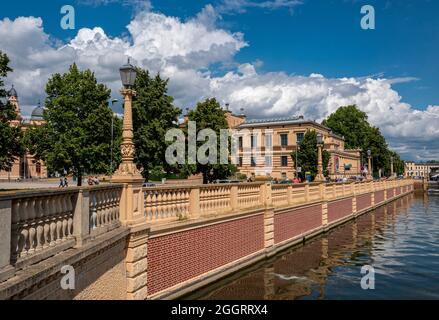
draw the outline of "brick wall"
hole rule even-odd
[[[398,187],[396,188],[395,189],[395,194],[396,196],[401,194],[401,189],[402,188]]]
[[[275,214],[274,219],[274,235],[275,243],[279,243],[306,233],[321,226],[322,224],[322,205],[318,204],[310,207],[295,209],[285,212]]]
[[[379,203],[384,201],[384,190],[382,191],[378,191],[374,193],[374,196],[375,204],[379,204]]]
[[[345,217],[351,214],[352,214],[352,199],[350,198],[338,201],[328,203],[328,222],[330,223]]]
[[[149,296],[208,272],[264,249],[264,214],[240,219],[178,232],[151,238],[148,242],[148,272],[147,279]]]
[[[356,197],[357,208],[357,212],[362,210],[366,208],[371,206],[371,194],[365,194]]]

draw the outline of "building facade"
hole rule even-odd
[[[14,181],[18,180],[36,178],[40,179],[48,177],[47,169],[43,161],[37,159],[32,154],[27,153],[14,161],[10,171],[0,170],[0,180],[5,180]],[[44,124],[43,113],[44,109],[39,105],[34,109],[30,118],[31,119],[25,119],[21,114],[17,91],[13,86],[8,92],[8,100],[14,107],[17,116],[16,120],[10,122],[10,126],[20,126],[21,130],[25,131],[31,126]]]
[[[345,149],[345,143],[344,138],[332,132],[330,128],[324,126],[314,121],[306,120],[302,117],[294,117],[275,119],[247,120],[244,115],[233,115],[230,111],[226,111],[227,120],[237,143],[237,156],[236,163],[240,172],[248,177],[268,176],[278,179],[293,179],[301,170],[295,166],[295,154],[307,131],[312,130],[323,135],[324,143],[324,149],[330,153],[330,159],[328,167],[330,179],[361,175],[361,149],[351,150]]]
[[[416,163],[412,161],[406,161],[405,164],[405,176],[408,177],[430,177],[431,175],[439,173],[439,163]]]

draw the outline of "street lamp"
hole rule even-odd
[[[298,152],[300,149],[300,143],[301,142],[297,141],[296,152],[296,159],[295,163],[296,167],[296,177],[299,178],[298,165]]]
[[[315,179],[316,182],[324,182],[325,180],[323,173],[323,163],[322,158],[323,140],[323,135],[320,133],[318,133],[317,135],[317,139],[318,159],[318,163],[317,167],[318,171],[317,175]]]
[[[394,160],[393,156],[390,157],[391,163],[391,177],[394,177]]]
[[[124,98],[124,112],[123,127],[121,149],[122,161],[112,180],[119,182],[141,182],[143,179],[139,171],[134,163],[134,157],[135,149],[133,141],[133,132],[132,109],[132,98],[137,94],[133,89],[137,74],[136,68],[131,64],[128,58],[128,62],[120,68],[120,74],[123,87],[121,93]]]
[[[371,149],[367,150],[368,162],[368,173],[367,178],[368,180],[372,180],[373,179],[372,174],[371,156],[371,150],[369,150]]]

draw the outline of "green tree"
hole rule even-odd
[[[196,124],[197,137],[200,131],[207,128],[211,129],[217,134],[217,146],[220,146],[220,133],[221,129],[229,129],[229,128],[226,118],[225,112],[215,98],[211,98],[197,104],[195,109],[190,111],[188,115],[189,121],[194,121]],[[217,164],[200,164],[198,160],[196,165],[192,165],[186,164],[182,170],[189,175],[190,174],[197,174],[201,173],[203,176],[203,183],[206,183],[214,181],[218,179],[225,179],[231,176],[237,172],[236,166],[230,163],[228,164],[220,164],[220,152],[218,147],[217,149]],[[205,141],[197,141],[197,152],[199,147],[205,143]],[[229,155],[230,153],[230,137],[229,139]]]
[[[66,74],[55,74],[48,82],[46,88],[47,97],[45,103],[44,117],[46,124],[42,126],[32,128],[28,131],[27,140],[30,151],[45,162],[50,172],[73,174],[78,178],[78,186],[81,186],[83,176],[87,173],[99,174],[110,172],[111,128],[112,116],[115,124],[114,136],[121,137],[121,122],[113,113],[108,104],[110,97],[110,90],[104,85],[98,83],[93,72],[89,70],[80,71],[74,63]],[[114,158],[116,162],[120,161],[120,138],[117,138],[114,145]]]
[[[317,174],[318,157],[317,140],[317,135],[316,131],[312,130],[308,130],[305,134],[303,139],[300,145],[299,151],[297,155],[297,166],[302,168],[302,175],[306,172],[311,172],[313,179]],[[322,153],[323,167],[323,171],[324,175],[328,175],[327,168],[329,163],[330,155],[325,149]],[[296,158],[296,154],[294,151],[291,155],[294,162]]]
[[[345,137],[345,147],[348,149],[354,149],[358,148],[362,150],[362,159],[363,163],[367,163],[367,150],[371,150],[372,158],[372,166],[374,171],[374,175],[378,176],[378,170],[381,169],[385,175],[390,175],[390,158],[392,154],[388,147],[386,140],[378,128],[369,124],[367,114],[354,105],[351,105],[338,108],[336,112],[332,113],[322,124],[328,127],[338,134]]]
[[[153,170],[156,174],[160,170],[168,172],[174,168],[168,165],[165,159],[165,153],[168,145],[165,140],[165,133],[171,128],[177,127],[178,122],[178,118],[181,114],[181,110],[173,105],[173,98],[167,94],[167,90],[168,80],[163,80],[158,73],[153,79],[148,71],[138,68],[136,81],[134,87],[137,93],[133,103],[133,114],[134,140],[136,151],[135,160],[138,165],[143,167],[143,175],[147,180]]]
[[[0,170],[10,170],[15,159],[23,153],[21,137],[21,130],[19,126],[11,126],[10,121],[16,120],[17,116],[13,106],[7,99],[7,94],[4,88],[4,84],[3,80],[12,69],[8,66],[9,62],[8,56],[0,51]]]

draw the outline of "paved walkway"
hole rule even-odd
[[[58,188],[59,184],[59,181],[57,181],[51,180],[47,181],[41,180],[43,181],[33,181],[11,182],[6,182],[0,181],[0,191],[10,190],[27,189],[39,189],[54,188]],[[76,184],[69,180],[69,186],[76,186]]]

